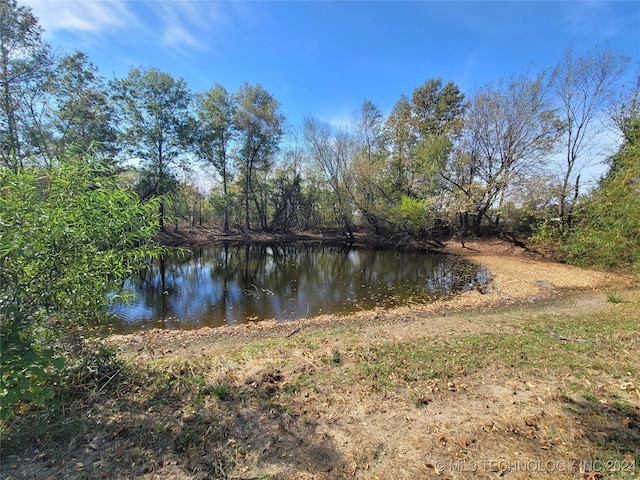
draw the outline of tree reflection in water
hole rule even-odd
[[[138,278],[126,284],[136,296],[131,303],[114,305],[111,309],[117,316],[113,324],[115,331],[122,333],[151,328],[190,329],[205,326],[221,326],[269,319],[288,320],[325,314],[343,314],[379,307],[389,308],[409,302],[425,302],[474,288],[487,282],[487,272],[475,266],[454,257],[436,254],[314,245],[284,244],[225,244],[193,249],[185,255],[170,255],[160,260]]]

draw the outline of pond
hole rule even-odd
[[[184,254],[173,253],[156,262],[137,278],[127,282],[126,286],[134,295],[133,301],[125,304],[115,304],[110,309],[116,316],[112,325],[116,333],[128,333],[152,328],[173,329],[192,329],[206,326],[213,327],[272,319],[283,321],[328,314],[344,314],[381,307],[389,308],[412,302],[425,302],[474,288],[487,282],[489,277],[485,270],[455,257],[437,254],[315,245],[285,244],[272,245],[258,244],[224,244],[188,250]]]

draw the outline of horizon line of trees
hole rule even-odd
[[[56,56],[42,38],[42,30],[28,6],[17,6],[16,0],[0,0],[0,168],[17,172],[34,167],[50,169],[62,164],[71,150],[101,163],[126,187],[136,191],[142,199],[160,198],[160,225],[164,227],[166,215],[177,222],[216,223],[224,229],[257,229],[271,231],[325,227],[340,227],[348,237],[360,225],[379,233],[433,234],[447,232],[462,236],[479,233],[483,224],[496,230],[526,228],[547,219],[563,237],[574,224],[574,210],[584,189],[582,171],[600,157],[600,138],[622,122],[622,113],[638,90],[638,84],[625,86],[630,58],[611,50],[594,50],[580,55],[569,48],[555,68],[537,73],[523,71],[487,84],[468,96],[454,84],[434,77],[415,89],[410,97],[402,95],[386,118],[372,100],[365,100],[348,125],[337,127],[317,117],[305,117],[300,126],[288,126],[278,100],[262,86],[245,83],[234,93],[217,83],[205,92],[192,92],[183,78],[175,78],[155,67],[133,67],[126,77],[106,80],[83,52]],[[203,192],[204,183],[214,186]]]

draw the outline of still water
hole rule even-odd
[[[189,250],[182,254],[168,255],[126,286],[134,295],[134,300],[126,304],[116,304],[110,309],[118,317],[112,322],[115,332],[124,333],[153,328],[176,329],[192,329],[205,326],[221,326],[271,319],[283,321],[326,314],[343,314],[379,307],[392,307],[411,302],[424,302],[473,288],[486,282],[488,276],[486,271],[454,257],[434,254],[312,245],[225,244]]]

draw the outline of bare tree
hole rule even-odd
[[[615,126],[621,134],[623,142],[627,144],[637,140],[636,136],[639,130],[638,125],[640,121],[640,72],[637,72],[631,89],[622,92],[619,98],[612,105],[609,112],[611,118]]]
[[[465,220],[461,222],[462,233],[478,233],[483,218],[489,218],[488,213],[491,208],[498,206],[503,202],[508,188],[514,181],[530,173],[535,173],[545,157],[551,150],[557,138],[557,124],[551,108],[548,85],[545,74],[540,74],[532,78],[524,74],[493,84],[489,84],[478,91],[471,101],[465,120],[465,127],[458,152],[443,177],[448,181],[453,192],[461,195],[463,200],[459,205],[460,212]],[[498,220],[492,220],[496,226]]]
[[[352,154],[353,143],[350,135],[346,132],[334,133],[329,123],[312,117],[306,117],[303,123],[303,134],[310,156],[322,172],[325,179],[329,185],[335,201],[334,206],[335,215],[344,226],[349,237],[353,239],[352,217],[354,206],[351,201],[351,196],[348,189],[351,183],[350,161]]]
[[[603,130],[604,126],[603,122],[606,111],[610,106],[618,90],[618,84],[624,73],[630,59],[611,50],[599,52],[590,52],[582,56],[576,56],[573,50],[569,48],[554,73],[555,83],[555,92],[564,132],[564,155],[559,196],[559,214],[562,234],[571,224],[571,217],[574,205],[579,193],[581,170],[595,159],[594,150],[597,146],[598,136]]]

